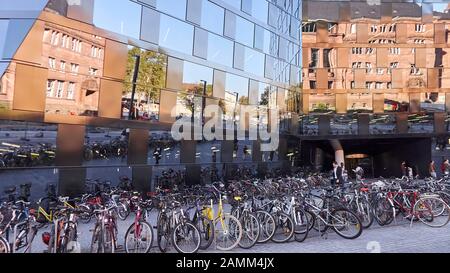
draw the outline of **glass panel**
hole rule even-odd
[[[206,93],[205,91],[206,96],[212,96],[213,76],[213,69],[203,66],[188,62],[184,62],[183,73],[183,90],[189,93],[199,95],[203,95],[204,89],[206,83]]]
[[[136,58],[135,56],[140,55],[140,61],[139,70],[136,87],[136,92],[134,98],[134,105],[133,112],[131,116],[133,119],[154,121],[159,120],[159,112],[160,92],[161,88],[164,88],[166,83],[167,63],[167,56],[162,54],[151,51],[143,50],[137,47],[131,47],[130,45],[128,53],[127,73],[126,75],[122,100],[122,118],[127,119],[130,117],[130,110],[133,84],[133,80]]]
[[[232,68],[233,60],[234,44],[229,40],[216,35],[210,33],[208,36],[208,46],[207,55],[208,53],[207,59],[212,62],[215,62]]]
[[[323,113],[330,113],[335,112],[336,108],[336,98],[335,94],[310,94],[309,99],[309,110],[310,112]]]
[[[186,0],[174,0],[170,1],[164,0],[157,0],[157,4],[156,5],[157,9],[163,12],[176,17],[180,19],[185,20],[187,7]]]
[[[53,166],[55,163],[56,144],[57,130],[57,126],[52,124],[10,121],[2,120],[0,123],[0,169],[5,168],[15,168],[32,167]]]
[[[318,116],[312,115],[307,115],[299,117],[300,124],[299,128],[301,136],[302,135],[307,135],[311,136],[318,135],[318,131],[319,127],[318,122]]]
[[[370,115],[369,130],[370,134],[376,134],[374,135],[383,134],[394,134],[396,131],[396,117],[393,113],[389,115]]]
[[[142,6],[131,1],[121,1],[99,0],[94,0],[94,16],[93,21],[95,26],[117,33],[139,39],[140,34],[141,14]]]
[[[232,74],[227,73],[226,77],[225,90],[225,101],[222,103],[218,102],[223,105],[224,111],[224,120],[232,120],[239,117],[235,116],[235,111],[238,104],[242,104],[244,105],[248,104],[249,100],[248,98],[249,94],[249,79]]]
[[[212,32],[214,32],[221,35],[223,34],[224,24],[224,16],[225,12],[224,9],[214,4],[207,0],[203,0],[202,5],[201,26],[206,29]],[[164,0],[168,3],[170,1]]]
[[[357,116],[355,115],[350,114],[346,115],[336,115],[330,119],[330,126],[331,134],[334,135],[357,135],[358,133],[358,125]]]
[[[127,165],[128,144],[129,130],[127,129],[107,128],[88,126],[86,128],[85,140],[84,155],[83,166],[102,166]]]
[[[210,141],[208,142],[201,142],[197,143],[196,163],[208,164],[213,163],[220,163],[221,161],[221,141]],[[209,170],[204,170],[207,171],[211,171]]]
[[[385,96],[384,108],[385,112],[408,112],[409,110],[410,105],[409,100],[409,94],[403,93],[394,94],[386,93]]]
[[[3,50],[5,45],[7,33],[9,22],[9,20],[1,19],[0,22],[0,61],[3,57]],[[2,75],[2,70],[0,70],[0,75]]]
[[[241,10],[241,0],[225,0],[223,1],[230,5],[239,10]]]
[[[408,121],[409,127],[408,133],[433,133],[434,131],[434,118],[433,114],[413,114],[408,117]]]
[[[267,23],[268,17],[268,2],[266,1],[257,0],[253,0],[252,7],[252,16],[261,21],[265,23]]]
[[[421,93],[421,110],[427,112],[445,112],[445,93],[442,93],[432,92],[430,93]]]
[[[254,39],[254,28],[255,28],[254,24],[247,20],[239,16],[236,16],[236,33],[235,40],[238,42],[250,47],[253,47]]]
[[[258,101],[260,106],[264,106],[270,108],[274,108],[276,107],[277,95],[277,88],[273,86],[263,83],[259,82],[259,90],[258,94],[259,96]]]
[[[46,5],[48,1],[49,0],[36,0],[32,1],[26,0],[2,0],[2,4],[0,7],[0,11],[42,11]]]
[[[261,53],[249,48],[245,48],[245,52],[244,69],[245,71],[262,77],[264,74],[265,55]]]
[[[106,39],[91,34],[60,26],[57,28],[50,26],[46,26],[43,37],[43,52],[42,56],[45,65],[48,69],[48,76],[46,84],[46,112],[53,114],[87,116],[98,116],[98,111],[100,84],[100,79],[103,75],[104,61],[104,55],[106,44]],[[62,70],[61,62],[65,64]]]
[[[177,114],[176,119],[179,119],[184,117],[193,119],[193,121],[199,121],[200,119],[202,107],[202,97],[196,96],[195,96],[191,93],[192,94],[186,93],[181,93],[181,92],[177,94],[177,98],[176,113]]]
[[[347,95],[347,110],[349,111],[362,113],[367,112],[371,112],[373,109],[373,105],[372,94],[368,93],[351,93]]]
[[[159,42],[159,46],[165,47],[187,54],[192,55],[193,47],[193,38],[194,28],[193,26],[167,16],[161,15],[160,27]]]
[[[156,165],[165,164],[173,164],[180,163],[180,143],[173,140],[172,136],[171,136],[170,132],[164,132],[150,132],[150,143],[148,157],[148,161],[147,159],[148,164]]]

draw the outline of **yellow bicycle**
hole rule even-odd
[[[235,217],[228,213],[224,213],[223,200],[222,195],[220,195],[218,207],[217,216],[215,216],[215,213],[213,201],[211,199],[211,205],[203,210],[203,215],[214,223],[214,238],[215,244],[217,249],[221,251],[229,251],[237,247],[242,237],[243,231],[242,226],[239,220]]]

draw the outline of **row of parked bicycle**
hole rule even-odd
[[[34,239],[40,230],[48,229],[42,235],[42,240],[48,247],[47,251],[51,253],[69,253],[85,251],[80,246],[78,225],[93,222],[90,252],[97,253],[124,251],[128,253],[148,253],[154,244],[162,252],[168,252],[172,246],[179,253],[193,253],[211,248],[221,251],[229,251],[237,247],[248,249],[267,242],[283,243],[293,241],[304,242],[313,231],[324,237],[330,230],[346,239],[355,239],[375,223],[384,226],[403,219],[413,222],[418,221],[431,227],[444,227],[449,221],[450,184],[448,179],[417,181],[407,181],[399,179],[384,179],[368,184],[361,182],[350,184],[343,188],[331,188],[326,180],[319,181],[311,176],[305,177],[299,174],[291,177],[232,181],[226,184],[219,182],[204,186],[199,185],[187,188],[158,189],[154,192],[143,194],[132,190],[132,180],[122,178],[118,187],[111,187],[109,183],[90,181],[90,192],[78,198],[57,197],[53,189],[34,206],[28,200],[30,185],[21,185],[19,197],[14,187],[6,190],[7,197],[2,203],[0,209],[0,252],[31,252]],[[131,214],[135,218],[123,235],[119,234],[118,221],[127,219]],[[120,246],[121,236],[125,242]]]

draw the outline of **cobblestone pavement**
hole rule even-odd
[[[340,237],[332,231],[329,231],[326,236],[321,237],[318,233],[312,232],[306,241],[302,243],[293,242],[282,244],[269,243],[261,245],[257,245],[251,249],[247,250],[237,248],[230,253],[373,253],[432,253],[436,252],[443,253],[450,253],[450,224],[442,228],[432,228],[420,223],[414,223],[410,228],[410,222],[402,221],[396,223],[386,227],[380,227],[376,225],[364,231],[360,237],[354,240],[347,240]],[[90,244],[92,233],[90,230],[94,225],[93,221],[89,224],[79,224],[79,240],[81,244],[83,252],[89,252]],[[124,236],[127,229],[133,221],[131,216],[125,221],[119,221],[119,245],[123,245]],[[41,241],[41,231],[37,237],[33,246],[32,252],[41,253],[47,248]],[[158,252],[155,236],[153,252]],[[155,215],[152,215],[150,222],[155,224]],[[216,253],[212,249],[206,252]],[[156,237],[156,229],[154,234]]]

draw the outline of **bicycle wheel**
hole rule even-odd
[[[170,240],[170,228],[168,220],[166,216],[161,216],[158,221],[157,228],[157,241],[160,251],[164,253],[167,252]]]
[[[282,243],[287,242],[293,237],[294,233],[294,224],[293,220],[288,214],[281,212],[277,212],[277,213],[273,215],[273,216],[275,220],[276,228],[274,236],[272,237],[272,241],[276,243]]]
[[[62,238],[61,239],[61,244],[60,248],[62,253],[79,253],[81,252],[81,248],[80,244],[77,240],[77,231],[75,223],[69,223]]]
[[[306,213],[302,208],[296,207],[295,212],[292,217],[294,222],[294,238],[297,242],[301,242],[305,241],[308,235],[309,231],[309,221],[308,217],[310,217],[310,215]]]
[[[331,221],[332,227],[337,234],[346,239],[356,239],[361,235],[363,230],[362,226],[361,221],[357,215],[351,211],[346,209],[336,209],[331,214]]]
[[[246,214],[242,215],[240,220],[242,227],[243,231],[243,235],[239,243],[240,248],[249,249],[254,246],[257,242],[260,234],[260,225],[256,215],[255,215],[251,213],[244,213]]]
[[[174,247],[178,253],[188,254],[192,253],[196,253],[199,249],[201,241],[200,233],[196,227],[191,222],[183,221],[174,227],[172,234],[172,242]]]
[[[102,232],[103,232],[101,226],[98,224],[96,224],[94,229],[91,241],[90,250],[91,253],[102,253],[104,252],[102,238],[103,237]]]
[[[119,203],[117,209],[117,214],[119,219],[123,221],[126,220],[130,213],[130,211],[127,205],[123,204],[124,203]]]
[[[350,208],[352,212],[353,212],[360,218],[363,228],[366,229],[370,227],[373,223],[374,219],[371,206],[369,202],[364,199],[358,201],[356,200],[355,200],[350,204]]]
[[[437,197],[423,197],[418,200],[414,206],[413,210],[413,214],[423,223],[427,226],[437,228],[442,227],[448,224],[450,220],[449,212],[450,208],[443,200]]]
[[[79,219],[81,223],[88,224],[91,220],[93,215],[92,212],[91,208],[88,207],[90,206],[84,205],[79,205],[78,208],[80,210]]]
[[[0,238],[0,253],[9,253],[11,252],[9,243],[7,242],[5,238],[1,237]]]
[[[214,239],[214,226],[213,221],[209,219],[204,216],[199,216],[194,224],[198,230],[200,234],[201,239],[200,250],[204,250],[208,249],[211,245]]]
[[[237,247],[242,237],[243,232],[241,224],[237,218],[228,214],[226,214],[221,217],[216,219],[214,226],[215,235],[214,237],[217,249],[221,251],[229,251]]]
[[[113,228],[109,225],[106,225],[103,234],[104,235],[102,240],[103,242],[103,248],[105,253],[115,253],[115,236]]]
[[[140,221],[132,224],[128,229],[125,236],[125,249],[126,253],[148,253],[152,247],[153,241],[153,229],[150,224],[144,221]]]
[[[275,233],[276,227],[275,220],[271,214],[265,211],[261,210],[256,212],[256,215],[260,225],[260,234],[257,243],[265,243],[271,240]]]
[[[375,219],[381,227],[382,226],[383,226],[391,224],[394,219],[396,214],[395,212],[395,208],[389,200],[384,197],[379,197],[376,199],[374,199],[373,204],[373,212]]]

